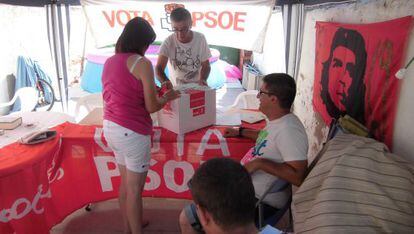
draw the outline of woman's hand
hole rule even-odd
[[[166,103],[175,99],[179,98],[181,94],[180,93],[180,92],[173,89],[171,89],[167,90],[163,95],[162,98],[165,99],[165,103]]]
[[[161,89],[164,90],[172,90],[173,88],[173,86],[170,80],[165,80],[167,81],[163,81],[161,84]]]

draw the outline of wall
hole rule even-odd
[[[298,95],[295,101],[295,112],[304,123],[309,137],[310,153],[310,159],[318,152],[326,136],[328,128],[317,114],[313,111],[312,100],[313,84],[314,80],[315,38],[315,21],[330,21],[346,23],[365,23],[380,22],[414,14],[414,0],[366,0],[351,3],[307,9],[305,16],[304,34],[298,81]],[[410,103],[414,100],[414,65],[409,68],[405,78],[402,82],[394,131],[394,143],[393,152],[398,154],[414,162],[414,126],[412,123],[414,119],[414,105]],[[405,60],[405,64],[414,54],[414,31],[412,30],[410,35]]]
[[[230,64],[237,66],[239,65],[240,55],[240,50],[236,48],[221,46],[213,45],[209,45],[210,49],[211,48],[217,49],[220,53],[220,59],[225,61]]]

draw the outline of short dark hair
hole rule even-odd
[[[142,56],[144,55],[144,48],[148,46],[155,41],[156,35],[153,29],[149,23],[144,19],[140,17],[135,17],[128,22],[125,26],[123,31],[117,41],[115,49],[115,53],[136,53]]]
[[[171,13],[170,17],[171,21],[178,22],[187,21],[185,20],[189,20],[192,21],[190,12],[186,9],[182,7],[177,7],[179,8],[175,8]]]
[[[283,73],[273,73],[267,75],[263,78],[263,82],[267,88],[268,92],[273,94],[278,98],[280,105],[281,108],[286,109],[290,109],[294,101],[296,94],[296,85],[295,81],[290,75]]]
[[[206,210],[212,215],[215,222],[218,225],[224,230],[229,230],[235,227],[248,225],[250,223],[254,222],[255,202],[255,196],[254,189],[250,175],[244,167],[240,163],[228,158],[216,158],[209,160],[200,166],[189,183],[194,202]]]

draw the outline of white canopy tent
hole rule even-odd
[[[326,3],[345,2],[344,0],[277,0],[232,0],[210,1],[206,0],[190,1],[177,0],[172,3],[184,5],[192,14],[195,19],[194,29],[203,32],[211,44],[221,45],[261,52],[271,12],[275,5],[282,5],[284,18],[286,49],[286,71],[296,78],[297,65],[299,60],[298,56],[301,46],[301,28],[303,24],[303,6]],[[131,17],[138,16],[151,20],[158,36],[157,40],[162,40],[170,33],[168,5],[172,2],[159,0],[152,1],[130,0],[20,0],[0,0],[0,3],[15,5],[37,7],[45,7],[48,30],[48,35],[51,53],[53,57],[63,110],[67,112],[68,100],[68,52],[70,29],[70,5],[82,5],[84,9],[97,46],[103,46],[114,44],[123,26]]]

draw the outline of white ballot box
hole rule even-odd
[[[168,103],[165,107],[158,112],[158,120],[159,126],[178,134],[182,134],[215,124],[216,120],[216,91],[213,89],[208,89],[204,88],[201,90],[189,88],[181,90],[181,97]]]

